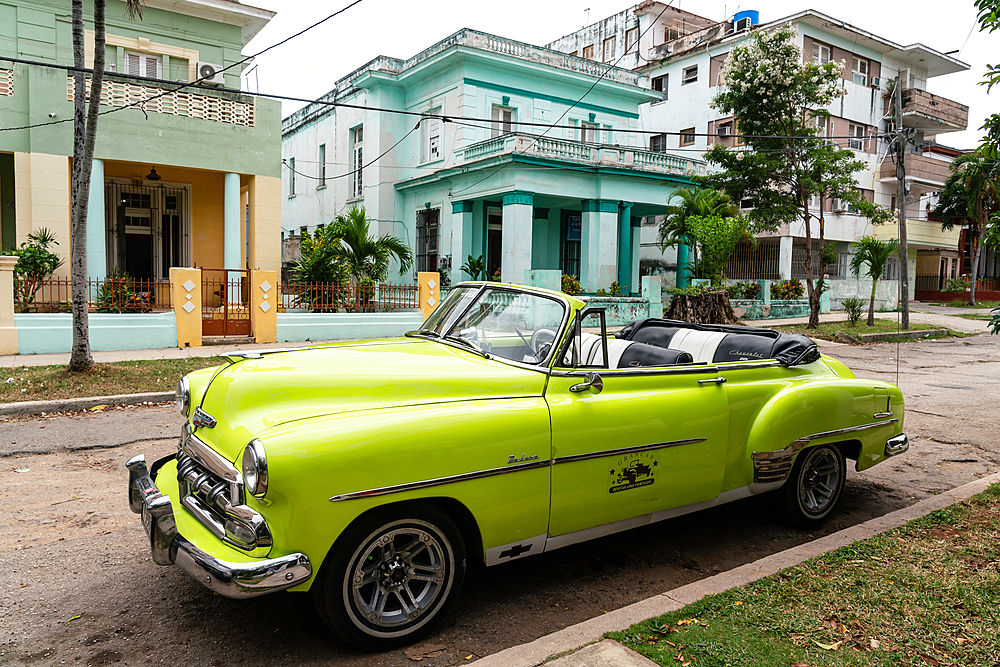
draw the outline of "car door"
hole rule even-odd
[[[728,425],[728,399],[717,368],[707,364],[617,369],[571,367],[560,361],[552,372],[544,395],[550,411],[552,434],[552,494],[548,536],[556,547],[649,522],[655,512],[714,499],[721,491],[726,461]],[[587,373],[596,373],[602,389],[587,385]]]

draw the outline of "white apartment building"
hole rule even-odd
[[[549,48],[566,52],[593,53],[600,60],[609,49],[626,48],[628,64],[646,75],[661,98],[640,107],[641,128],[665,133],[646,136],[650,150],[698,156],[715,143],[737,146],[737,130],[731,117],[723,117],[708,105],[719,92],[720,72],[730,49],[746,40],[753,30],[774,28],[790,22],[796,30],[804,58],[821,62],[845,60],[843,84],[847,94],[832,103],[821,133],[856,151],[868,167],[856,177],[868,200],[895,208],[897,188],[895,168],[884,137],[891,124],[889,82],[900,76],[903,84],[903,125],[916,131],[907,156],[906,201],[911,299],[919,259],[922,273],[933,269],[945,277],[959,271],[959,230],[943,234],[938,223],[927,220],[928,206],[948,175],[948,165],[957,152],[938,146],[947,133],[967,129],[968,107],[927,91],[929,79],[969,69],[965,63],[918,43],[905,47],[841,20],[808,9],[761,25],[756,11],[743,11],[723,22],[712,21],[653,2],[645,2],[549,44]],[[825,216],[826,240],[838,243],[842,261],[827,268],[833,282],[833,299],[854,296],[859,288],[855,280],[836,281],[848,276],[849,243],[870,232],[886,238],[898,236],[897,224],[874,227],[836,200],[827,203]],[[804,223],[800,220],[782,226],[776,233],[764,235],[746,275],[729,275],[736,279],[801,277],[805,241]],[[660,259],[669,265],[674,259],[673,250],[661,256],[656,241],[656,221],[644,222],[642,256],[646,261]],[[895,302],[893,291],[899,268],[893,265],[886,272],[887,283],[879,295],[885,306]]]

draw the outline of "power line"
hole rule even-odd
[[[391,146],[378,156],[369,162],[349,172],[342,174],[329,177],[316,177],[305,174],[292,168],[285,158],[282,158],[281,163],[291,171],[304,177],[316,180],[334,180],[352,175],[370,166],[386,155],[398,146],[420,126],[419,122]]]
[[[98,113],[100,115],[106,115],[134,107],[141,108],[142,105],[178,91],[184,88],[193,86],[215,76],[219,73],[241,65],[263,54],[296,38],[344,12],[362,2],[364,0],[355,0],[348,5],[288,37],[254,54],[245,57],[215,72],[210,76],[200,77],[194,81],[183,83],[171,90],[166,90],[150,98]],[[21,130],[69,122],[73,122],[73,117],[16,128],[4,128],[2,129]],[[92,69],[61,66],[52,64],[35,62],[30,64],[61,68],[76,72],[94,73]],[[1,59],[16,62],[21,59],[6,58]]]

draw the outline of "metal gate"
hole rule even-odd
[[[212,269],[202,268],[202,336],[249,336],[251,332],[249,297],[250,293],[249,270],[221,269]]]

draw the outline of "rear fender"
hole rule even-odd
[[[775,395],[762,409],[750,431],[744,459],[744,474],[754,494],[779,488],[788,476],[798,452],[809,446],[841,442],[845,453],[856,458],[858,470],[862,470],[883,460],[886,440],[902,432],[903,403],[901,394],[895,386],[876,381],[829,379],[793,385]],[[881,409],[877,397],[890,395],[891,414],[884,412],[884,398]]]

